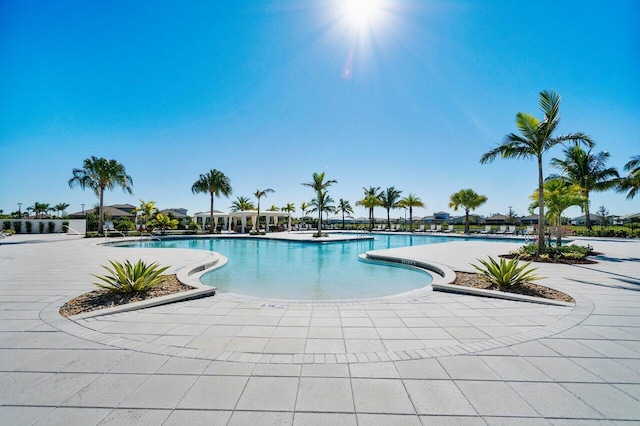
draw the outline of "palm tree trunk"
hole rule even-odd
[[[322,218],[322,205],[319,205],[318,208],[319,217],[318,218],[318,224],[317,235],[319,238],[322,234],[321,230]],[[318,198],[320,198],[319,195]]]
[[[585,192],[584,196],[585,198],[584,209],[586,216],[586,226],[587,230],[591,230],[592,228],[592,224],[590,219],[589,200],[589,196],[588,192]]]
[[[342,229],[344,232],[345,228],[345,213],[343,209],[342,214]]]
[[[537,159],[538,161],[538,201],[539,205],[538,244],[538,255],[545,253],[545,246],[544,239],[545,241],[544,220],[544,187],[542,159],[540,154]]]
[[[214,231],[213,211],[214,207],[214,195],[212,191],[210,194],[210,227],[209,232],[211,235]]]
[[[99,227],[98,231],[100,234],[104,233],[104,221],[103,206],[103,202],[104,190],[101,186],[100,190],[99,203]]]
[[[388,229],[391,229],[390,216],[390,209],[387,209],[387,221]]]
[[[465,209],[465,234],[467,234],[467,236],[470,232],[469,221],[469,209]]]
[[[410,215],[410,225],[411,233],[413,233],[414,232],[412,218],[412,208],[411,205],[409,209]]]

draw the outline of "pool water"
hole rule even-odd
[[[315,243],[246,238],[185,239],[157,241],[144,241],[125,245],[132,247],[188,248],[215,251],[229,258],[228,264],[202,275],[201,280],[204,284],[214,286],[222,291],[275,299],[334,300],[378,297],[392,295],[428,286],[433,278],[427,272],[399,265],[379,264],[361,261],[358,256],[370,250],[438,243],[453,240],[447,236],[374,234],[374,239],[319,244]]]

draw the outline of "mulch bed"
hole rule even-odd
[[[564,264],[596,264],[597,262],[592,260],[586,259],[555,258],[542,258],[538,256],[527,258],[518,257],[521,260],[527,262],[547,263]],[[513,254],[507,254],[505,255],[500,255],[499,257],[510,259],[516,258],[517,256]]]
[[[456,272],[456,280],[451,284],[482,289],[501,291],[542,298],[574,303],[574,299],[566,294],[550,288],[536,284],[530,283],[509,287],[508,289],[502,290],[490,282],[480,274],[461,272]]]
[[[175,275],[169,275],[163,283],[155,287],[144,293],[138,293],[124,294],[112,293],[104,289],[100,289],[89,292],[70,300],[60,308],[59,313],[65,317],[126,304],[154,298],[171,294],[192,290],[194,288],[180,283]]]

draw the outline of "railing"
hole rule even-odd
[[[357,233],[356,235],[357,239],[363,239],[366,237],[367,231],[365,226],[361,225],[357,228]]]

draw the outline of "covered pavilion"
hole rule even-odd
[[[250,219],[252,224],[251,231],[257,231],[256,225],[260,217],[265,217],[266,227],[266,232],[270,232],[270,226],[278,226],[279,219],[287,219],[287,229],[291,230],[291,215],[289,212],[275,211],[260,211],[259,215],[257,210],[238,211],[227,213],[214,210],[213,215],[214,222],[213,226],[217,227],[219,219],[223,219],[223,228],[230,232],[235,230],[237,224],[239,224],[241,233],[247,232],[247,219]],[[194,215],[194,220],[204,228],[207,218],[211,217],[210,211],[205,212],[199,212]]]

